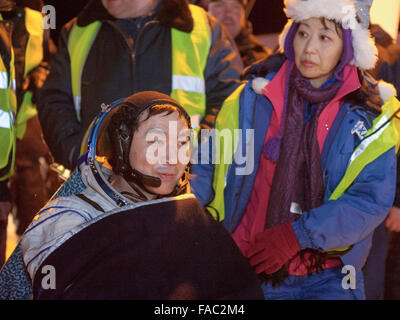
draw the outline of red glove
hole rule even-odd
[[[264,231],[256,236],[251,248],[247,251],[246,256],[249,260],[250,264],[254,267],[257,274],[264,272],[267,274],[271,274],[276,272],[281,269],[283,265],[296,255],[300,250],[300,246],[292,227],[292,224],[289,222],[284,224],[272,227]]]

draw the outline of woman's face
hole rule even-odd
[[[336,30],[335,23],[325,19],[325,24],[318,18],[311,18],[300,22],[293,42],[295,57],[295,62],[298,69],[302,75],[310,80],[312,85],[317,88],[319,87],[332,76],[336,67],[339,62],[343,52],[342,32],[340,28]]]
[[[182,176],[189,162],[190,152],[190,134],[186,120],[176,111],[170,114],[164,113],[154,115],[146,120],[142,121],[133,136],[130,152],[130,163],[131,167],[146,175],[157,177],[161,180],[161,186],[156,188],[146,186],[147,189],[154,193],[161,195],[166,195],[172,192]],[[147,111],[139,118],[147,119]]]

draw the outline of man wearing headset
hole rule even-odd
[[[188,181],[189,148],[191,123],[189,115],[180,104],[168,96],[157,92],[141,92],[108,106],[102,105],[103,110],[96,118],[89,134],[87,154],[80,158],[79,170],[83,186],[77,194],[59,197],[51,201],[38,214],[28,228],[21,242],[23,260],[32,282],[34,299],[172,299],[262,298],[257,278],[223,227],[203,211],[199,203],[190,192]],[[53,265],[57,278],[57,286],[50,291],[43,287],[43,266]]]

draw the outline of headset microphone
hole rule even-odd
[[[130,175],[134,180],[139,181],[144,185],[148,187],[151,187],[156,188],[161,186],[162,182],[160,178],[154,176],[146,175],[140,172],[135,169],[131,169],[131,171]]]

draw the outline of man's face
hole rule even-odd
[[[148,14],[152,10],[154,6],[159,0],[101,0],[103,5],[110,14],[114,17],[118,19],[134,18]]]
[[[190,159],[190,134],[186,120],[181,117],[177,111],[170,114],[164,113],[154,115],[146,120],[142,121],[133,136],[130,152],[130,166],[144,174],[157,177],[161,180],[161,186],[156,188],[148,186],[148,190],[160,195],[165,195],[172,192],[182,176],[187,166]],[[140,119],[146,118],[146,114],[143,114]]]
[[[240,33],[241,29],[245,27],[245,10],[239,0],[219,0],[210,2],[208,8],[208,12],[216,18],[226,27],[233,38],[234,38]]]

